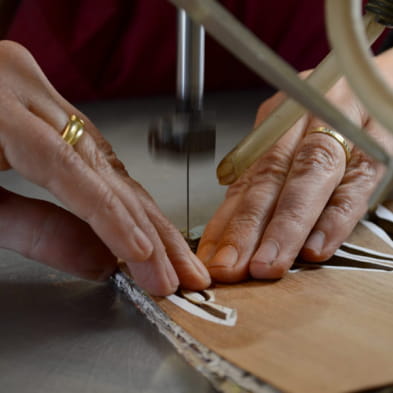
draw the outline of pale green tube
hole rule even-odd
[[[224,157],[219,166],[224,166],[226,162],[230,161],[235,173],[230,177],[231,183],[235,180],[250,166],[260,157],[270,149],[294,124],[306,111],[304,107],[291,98],[288,98],[280,105],[258,126],[253,131],[240,141],[238,145],[233,149]],[[341,75],[337,65],[334,53],[330,52],[325,58],[306,79],[309,84],[322,93],[327,91],[334,85]],[[385,28],[372,20],[374,19],[368,13],[364,18],[364,24],[370,45],[378,38]],[[224,177],[219,179],[221,184],[229,184]],[[254,149],[256,144],[259,149]],[[219,175],[219,168],[217,171]]]

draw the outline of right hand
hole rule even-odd
[[[59,269],[90,279],[105,279],[115,270],[117,257],[124,260],[137,283],[153,295],[166,295],[175,291],[179,285],[194,290],[201,290],[210,284],[210,278],[204,266],[191,251],[179,232],[160,211],[152,199],[142,187],[128,175],[122,163],[117,159],[110,145],[88,119],[60,95],[48,81],[29,52],[18,44],[8,41],[0,41],[0,170],[14,169],[27,179],[47,189],[63,203],[69,211],[48,202],[27,198],[0,188],[0,247],[12,249],[30,258],[41,261]],[[75,114],[85,121],[85,133],[73,148],[61,138],[61,133],[71,114]]]
[[[368,201],[384,172],[384,166],[367,155],[358,147],[354,145],[348,163],[345,149],[335,138],[325,134],[312,132],[321,127],[331,127],[310,113],[306,113],[264,154],[228,188],[225,199],[207,226],[199,244],[198,255],[205,263],[213,279],[222,282],[238,282],[251,276],[256,279],[279,279],[289,270],[298,255],[309,262],[321,262],[329,259],[351,233],[357,223],[367,211]],[[393,137],[375,120],[371,118],[343,77],[327,92],[327,99],[336,105],[348,119],[367,130],[368,134],[387,150],[388,154],[393,154]],[[261,123],[284,99],[284,93],[278,92],[259,107],[256,124]],[[379,68],[389,76],[393,60],[393,51],[376,59]],[[392,77],[385,79],[393,85]]]

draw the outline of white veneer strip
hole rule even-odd
[[[377,209],[375,210],[375,214],[380,218],[393,223],[393,212],[382,205],[378,205]]]
[[[371,256],[373,256],[386,259],[391,259],[393,262],[393,254],[383,253],[373,249],[371,249],[353,244],[351,243],[345,242],[341,245],[343,246],[349,249],[350,249],[362,252]]]
[[[361,220],[359,223],[367,228],[390,247],[393,249],[393,242],[389,235],[381,228],[377,225],[372,222],[365,220]]]
[[[176,305],[185,311],[200,318],[219,324],[227,326],[235,326],[237,319],[237,314],[236,310],[232,310],[231,316],[227,319],[222,319],[215,316],[211,314],[197,306],[182,298],[176,295],[171,295],[166,297],[169,301]]]
[[[365,256],[357,254],[353,254],[342,250],[343,249],[339,249],[335,251],[335,256],[355,261],[360,263],[371,263],[376,265],[383,266],[391,268],[393,268],[393,260],[387,259],[375,258],[367,256]]]

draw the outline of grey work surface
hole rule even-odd
[[[108,285],[84,281],[56,271],[8,251],[0,250],[0,391],[32,393],[45,392],[136,392],[141,393],[214,392],[208,382],[187,364],[132,305]],[[174,106],[173,98],[161,98],[89,103],[77,106],[89,116],[111,143],[131,174],[147,188],[162,209],[180,229],[185,226],[185,167],[154,160],[148,155],[147,132],[151,120],[171,110]],[[207,107],[216,111],[218,129],[216,163],[252,126],[258,104],[264,96],[261,92],[228,92],[208,96]],[[201,163],[192,169],[192,226],[206,222],[222,198],[225,190],[217,185],[214,171],[215,163]],[[0,173],[0,186],[29,196],[53,200],[47,192],[25,181],[12,171]]]

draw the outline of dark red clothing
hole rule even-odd
[[[22,0],[6,38],[19,42],[30,50],[50,80],[63,95],[70,99],[85,99],[171,92],[175,91],[176,55],[176,9],[165,0]],[[314,67],[328,51],[323,18],[324,0],[222,0],[223,4],[266,43],[299,70]],[[256,87],[264,83],[210,38],[206,41],[206,85],[208,89],[247,87]]]

